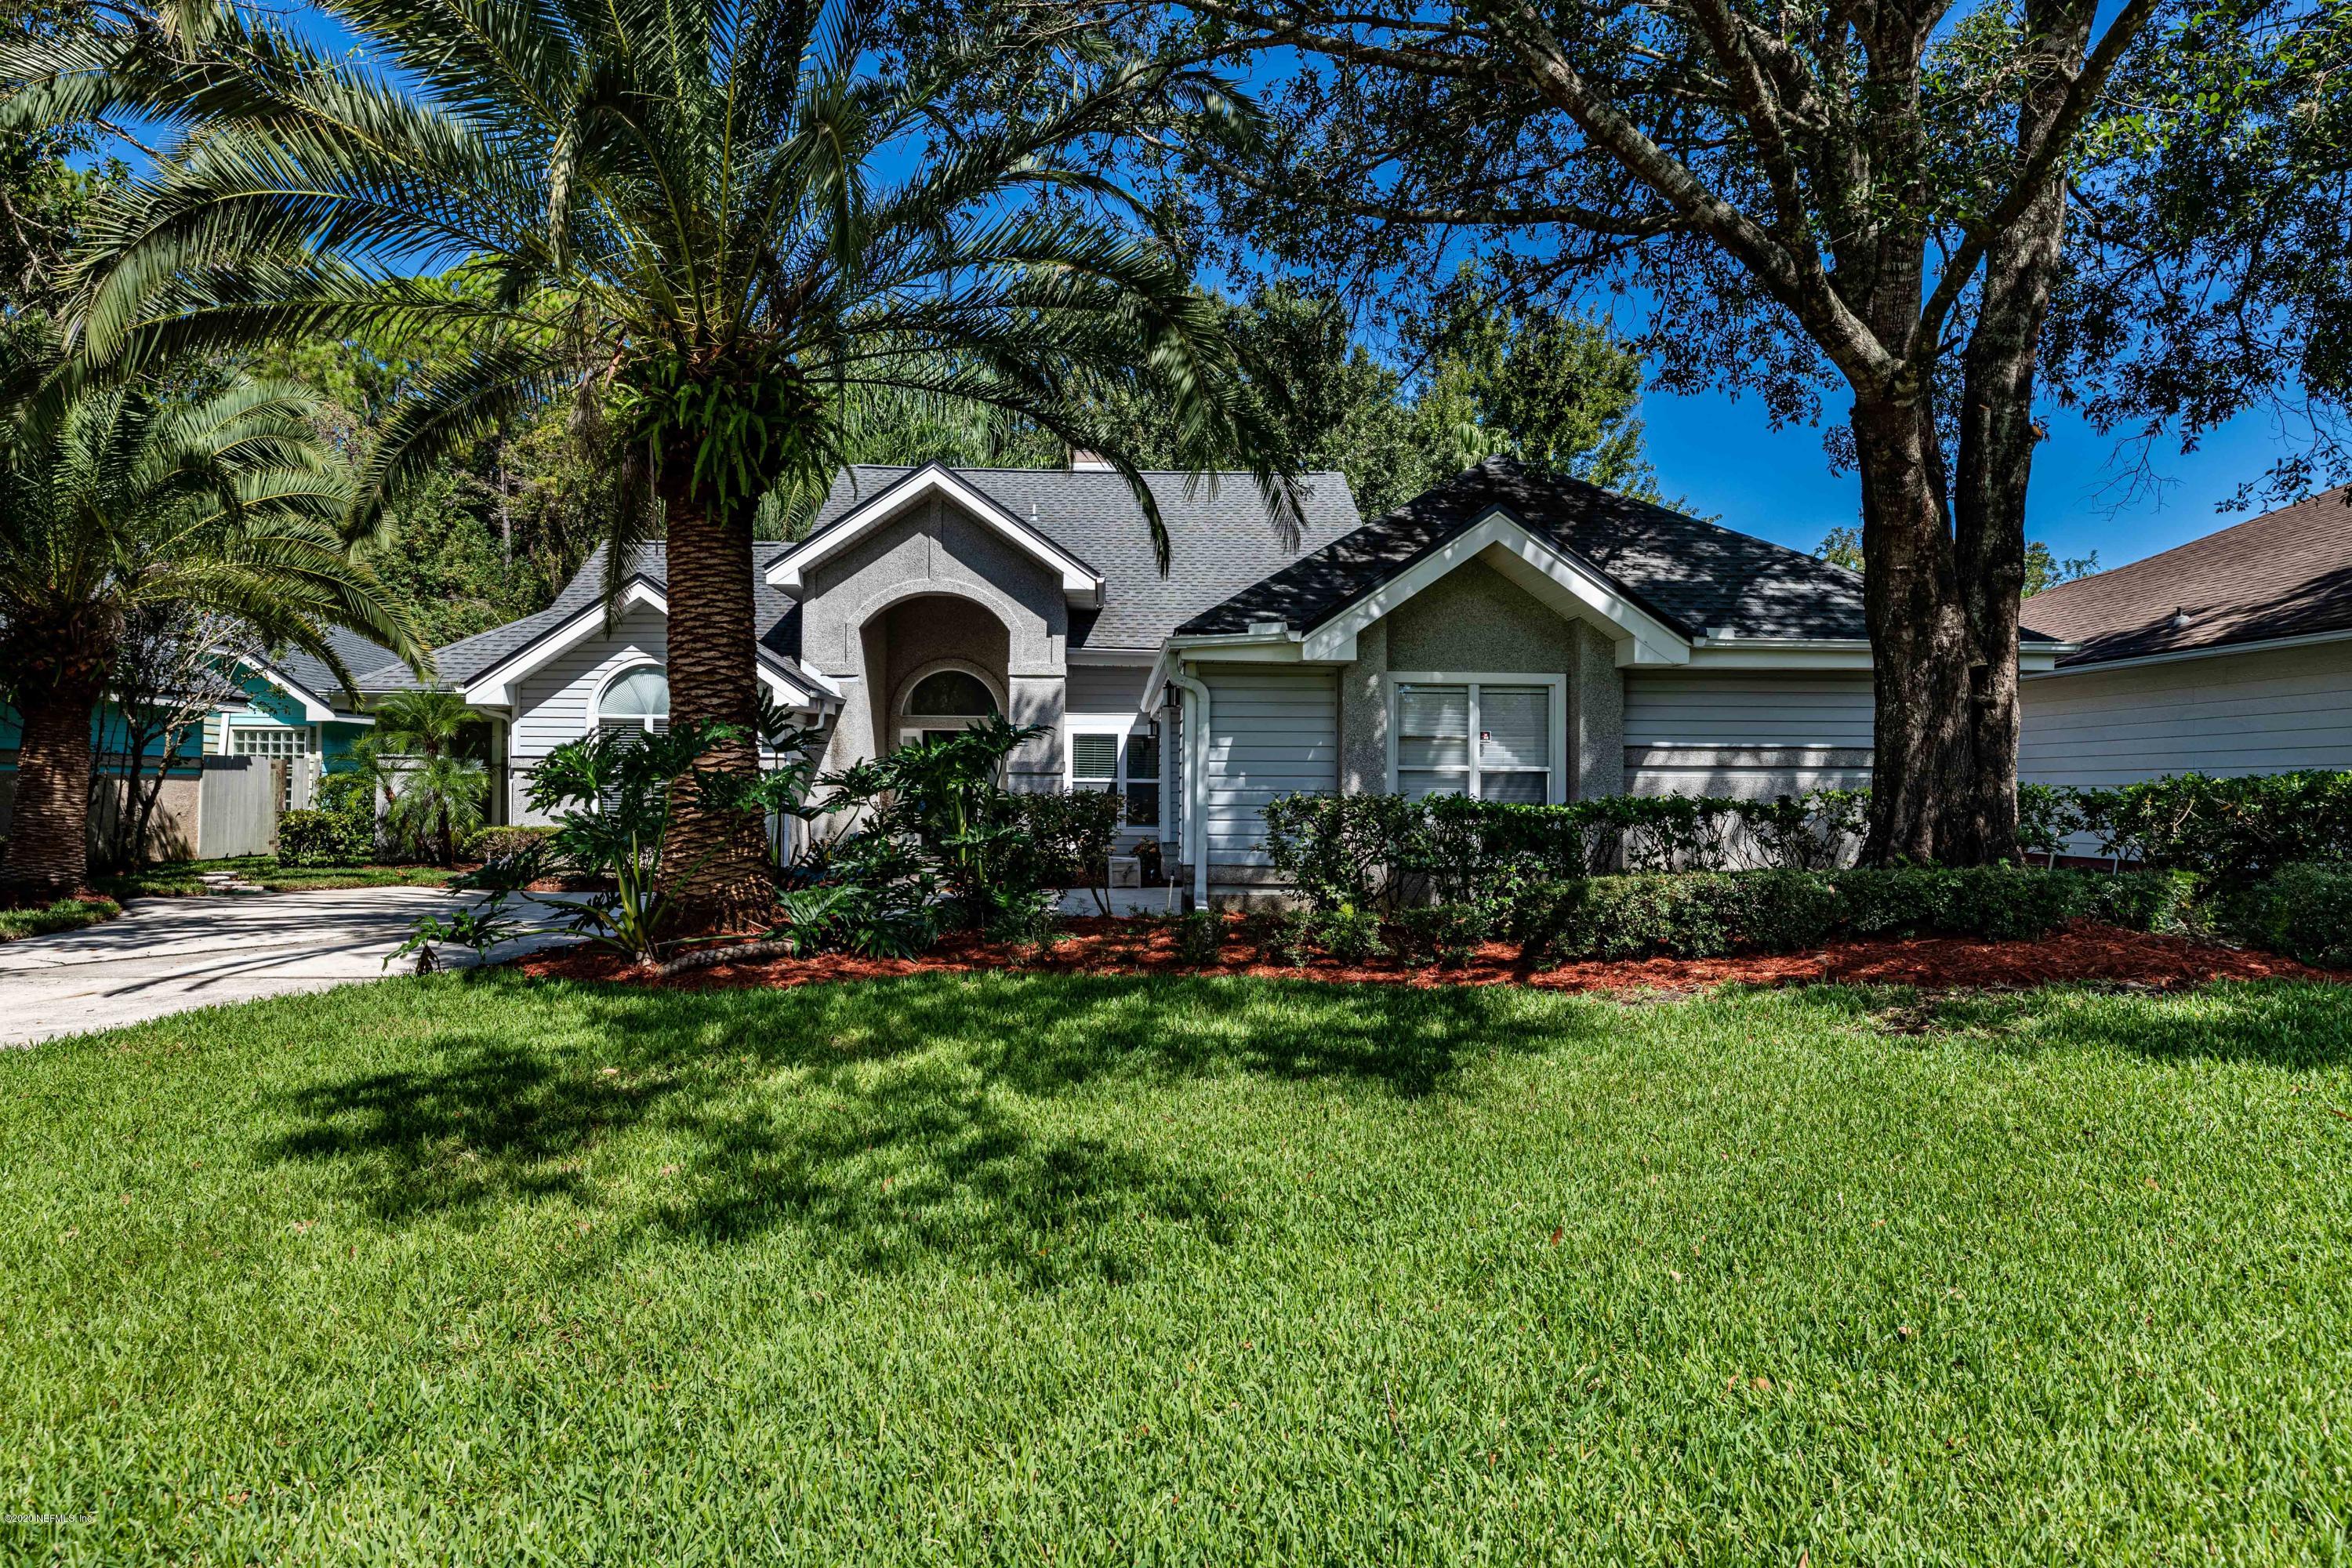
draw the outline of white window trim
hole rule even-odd
[[[1394,671],[1388,673],[1385,703],[1386,790],[1391,794],[1398,794],[1398,697],[1401,687],[1411,685],[1459,685],[1471,687],[1471,730],[1474,744],[1465,775],[1471,797],[1475,799],[1479,767],[1475,743],[1477,731],[1478,688],[1485,685],[1542,686],[1549,688],[1548,720],[1549,727],[1547,804],[1563,804],[1567,798],[1567,743],[1566,682],[1565,675],[1509,671],[1448,672],[1443,671]]]
[[[1170,806],[1170,788],[1166,775],[1166,729],[1161,729],[1160,766],[1147,778],[1136,778],[1129,774],[1127,740],[1133,735],[1149,735],[1153,728],[1151,717],[1134,713],[1066,714],[1063,728],[1063,786],[1066,792],[1076,789],[1078,782],[1076,773],[1076,741],[1081,734],[1109,735],[1117,739],[1115,791],[1124,802],[1130,784],[1154,784],[1160,790],[1159,821],[1149,825],[1129,825],[1123,818],[1118,831],[1121,837],[1144,837],[1160,836],[1167,823]]]
[[[641,719],[640,728],[647,733],[653,732],[653,720],[657,717],[667,724],[670,715],[666,711],[660,715],[607,715],[604,710],[604,703],[610,693],[622,681],[641,671],[649,669],[659,673],[667,687],[667,671],[665,662],[650,658],[642,658],[619,668],[598,686],[591,709],[591,730],[600,732],[609,719],[614,721],[628,719]]]

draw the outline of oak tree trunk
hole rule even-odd
[[[733,727],[738,733],[705,752],[698,767],[750,778],[757,773],[757,689],[751,540],[749,523],[715,519],[692,484],[693,453],[690,447],[666,455],[660,486],[667,520],[668,674],[672,722],[715,721]],[[764,826],[757,814],[704,802],[690,779],[680,783],[661,873],[663,891],[679,902],[673,931],[706,931],[760,921],[773,904],[773,885]]]
[[[100,690],[95,681],[49,682],[19,693],[21,736],[11,822],[4,861],[0,861],[0,894],[11,899],[50,900],[74,893],[85,883],[89,872],[88,837],[93,758],[90,715]]]
[[[1852,418],[1862,479],[1866,619],[1874,648],[1874,742],[1870,826],[1864,858],[1874,865],[1912,861],[1969,864],[1982,858],[1981,845],[1970,826],[1970,805],[1976,798],[1976,767],[1969,703],[1972,646],[1948,513],[1932,408],[1924,395],[1857,400]]]
[[[2066,213],[2065,184],[2054,177],[2045,182],[2015,222],[1989,247],[1978,318],[1965,353],[1955,495],[1955,536],[1973,656],[1969,719],[1975,763],[1970,815],[1986,859],[2011,858],[2018,855],[2017,756],[2020,733],[2018,639],[2025,564],[2025,510],[2033,449],[2041,436],[2032,416],[2038,345],[2061,259]],[[2019,143],[2036,139],[2063,103],[2070,74],[2064,63],[2083,57],[2095,9],[2087,0],[2028,0],[2026,21],[2036,65],[2020,109]]]

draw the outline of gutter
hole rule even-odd
[[[2352,627],[2289,637],[2208,645],[2119,658],[2092,660],[2063,666],[2047,671],[2036,672],[2035,679],[2087,675],[2105,671],[2141,668],[2242,654],[2289,649],[2352,640]],[[2060,645],[2068,652],[2079,651],[2084,644]]]
[[[1182,725],[1188,755],[1183,783],[1184,801],[1183,836],[1185,853],[1193,869],[1195,909],[1205,910],[1208,907],[1207,834],[1203,811],[1208,755],[1211,694],[1207,686],[1179,665],[1166,672],[1165,681],[1183,695]]]

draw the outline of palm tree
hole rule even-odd
[[[461,362],[394,415],[369,460],[358,511],[363,521],[450,446],[545,399],[576,397],[583,427],[606,432],[625,479],[607,559],[667,529],[673,713],[734,727],[705,765],[743,774],[756,769],[751,540],[760,498],[781,483],[806,489],[837,468],[843,410],[874,403],[995,408],[1110,458],[1135,486],[1165,561],[1166,537],[1134,462],[1089,412],[1108,384],[1147,388],[1175,409],[1193,468],[1223,453],[1272,453],[1271,427],[1244,390],[1216,310],[1129,198],[1068,154],[1130,125],[1144,106],[1233,107],[1213,79],[1136,65],[1100,65],[1084,89],[1034,94],[1035,111],[950,124],[971,55],[886,78],[885,0],[323,0],[365,48],[367,70],[327,58],[266,20],[223,10],[204,28],[126,28],[0,51],[0,76],[23,84],[0,121],[127,106],[188,130],[149,178],[114,192],[92,216],[76,324],[83,349],[101,362],[131,363],[165,349],[239,347],[271,333],[425,335],[462,347]],[[677,821],[681,900],[718,921],[772,899],[757,816],[688,804]],[[1285,464],[1267,457],[1255,476],[1287,527],[1298,517]],[[418,276],[463,262],[469,285],[453,289]]]
[[[211,395],[181,401],[140,385],[64,391],[21,403],[0,424],[0,667],[23,729],[11,833],[0,866],[0,888],[10,896],[53,897],[80,886],[88,872],[86,833],[92,768],[91,712],[115,664],[127,617],[165,604],[234,616],[251,625],[267,643],[301,647],[349,679],[324,633],[344,626],[421,658],[412,627],[369,568],[353,561],[336,527],[351,502],[352,479],[314,434],[310,400],[291,389],[237,379]]]
[[[387,694],[373,710],[375,728],[362,744],[365,763],[382,778],[386,796],[385,823],[397,841],[433,848],[442,865],[455,863],[459,838],[482,826],[488,778],[483,765],[460,750],[467,732],[482,721],[456,692],[429,689]]]

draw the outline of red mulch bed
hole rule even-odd
[[[1571,963],[1529,973],[1518,969],[1512,948],[1490,943],[1464,969],[1404,968],[1391,961],[1349,967],[1320,958],[1303,967],[1255,963],[1237,931],[1228,935],[1223,963],[1204,971],[1180,963],[1168,928],[1140,921],[1088,918],[1068,921],[1068,935],[1047,954],[966,936],[951,937],[919,960],[873,960],[840,954],[710,965],[663,981],[608,952],[577,948],[520,958],[512,965],[533,976],[661,984],[678,989],[779,988],[821,982],[989,970],[1088,974],[1177,973],[1245,974],[1267,978],[1436,985],[1514,984],[1566,992],[1685,992],[1723,984],[1782,985],[1824,983],[1899,985],[1938,990],[2013,989],[2055,983],[2090,983],[2172,988],[2226,979],[2352,980],[2276,956],[2083,921],[2040,942],[1931,938],[1845,943],[1800,954]]]

